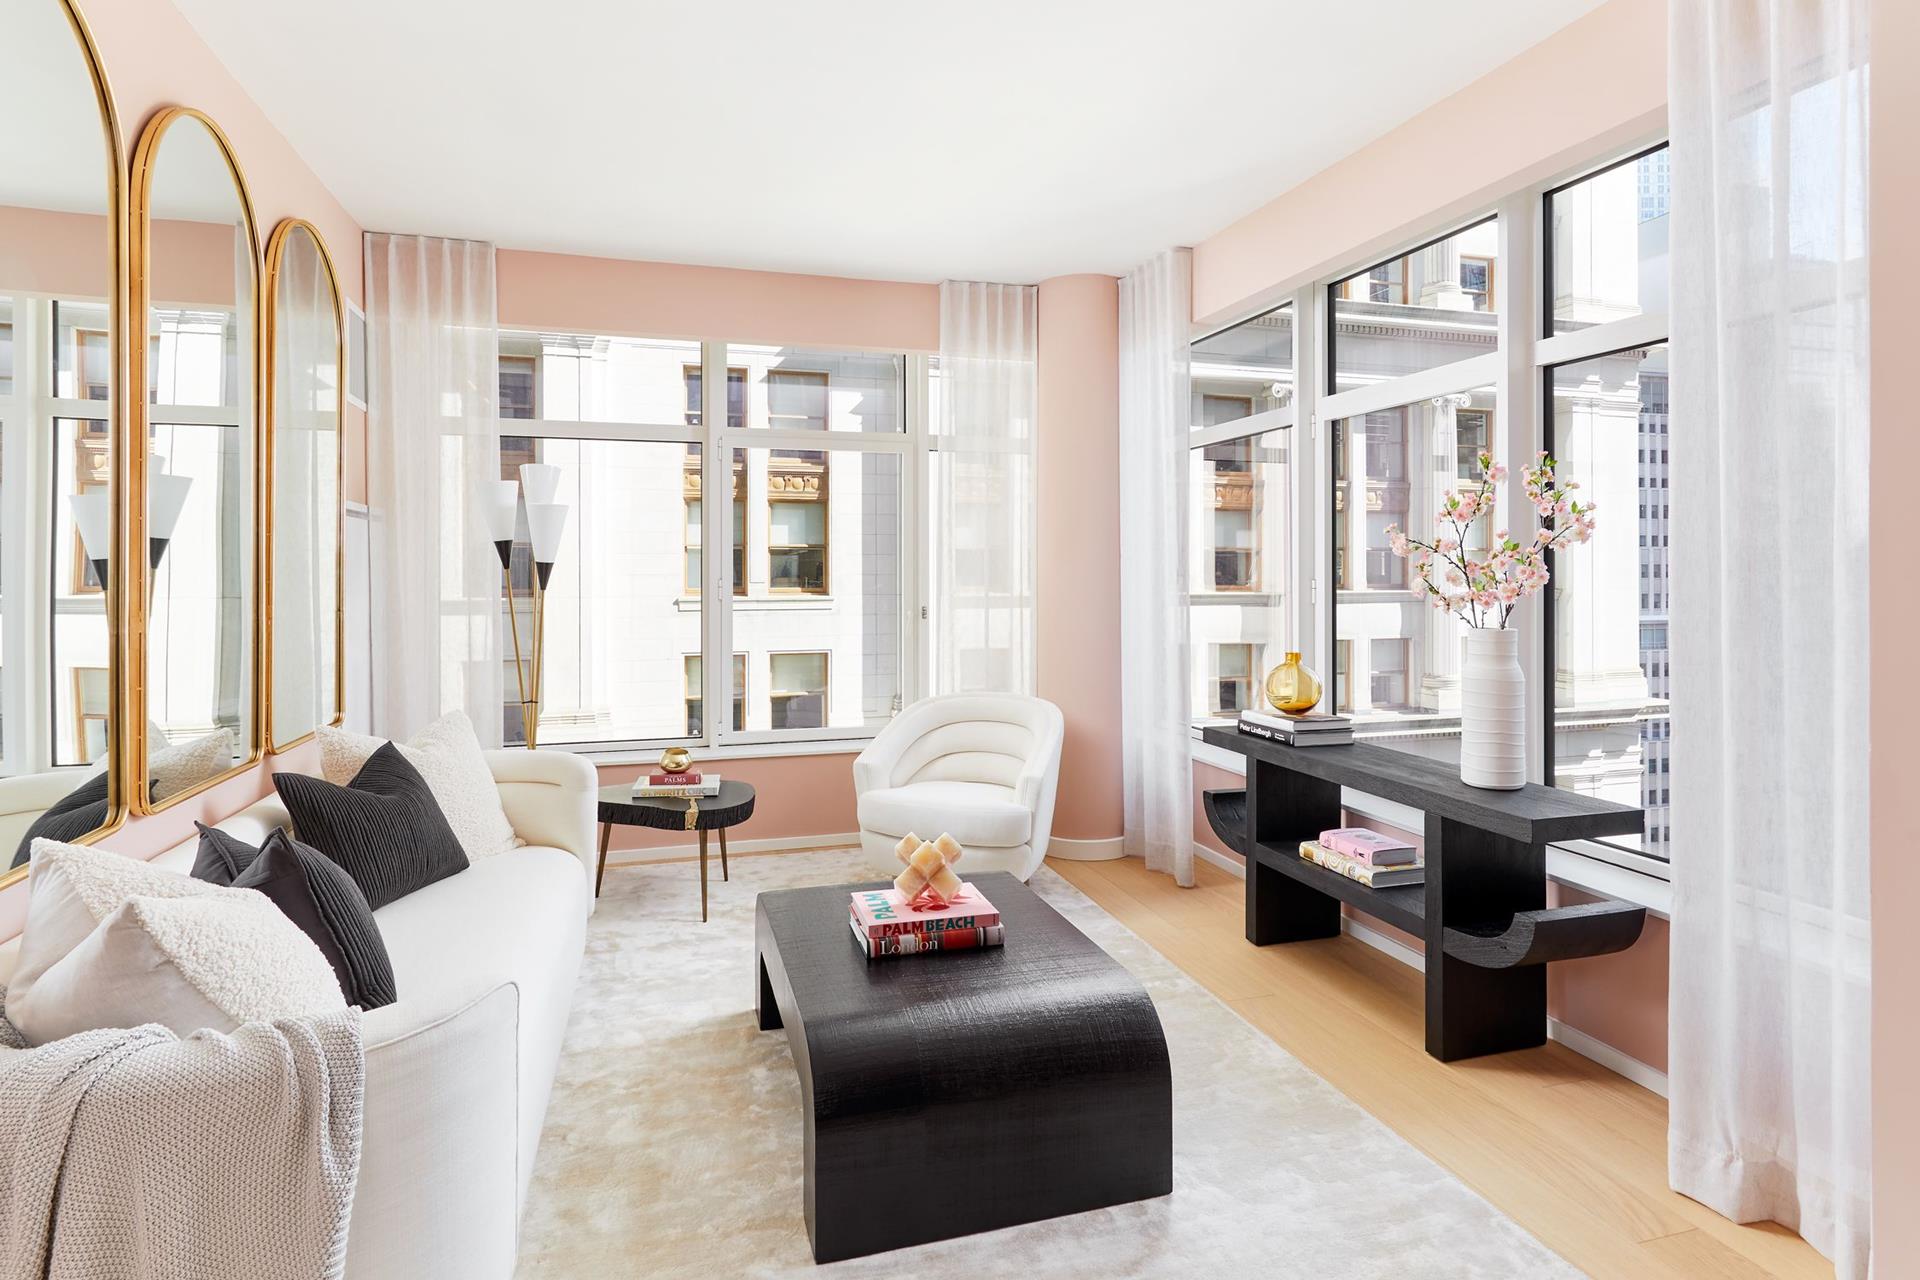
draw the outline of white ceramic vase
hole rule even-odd
[[[1519,660],[1518,631],[1503,629],[1469,629],[1462,640],[1461,778],[1468,785],[1490,789],[1519,789],[1526,783],[1525,684]]]

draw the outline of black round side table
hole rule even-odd
[[[708,831],[718,831],[723,880],[730,879],[727,858],[726,828],[746,821],[753,813],[756,798],[754,788],[746,782],[722,779],[717,796],[693,799],[674,797],[634,798],[630,783],[604,787],[599,791],[598,816],[602,826],[595,889],[597,898],[603,880],[612,828],[617,824],[665,830],[697,830],[698,836],[702,921],[708,919]]]

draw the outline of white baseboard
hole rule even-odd
[[[1550,1017],[1548,1029],[1549,1038],[1578,1054],[1589,1059],[1664,1098],[1668,1097],[1668,1078],[1667,1074],[1580,1030]]]
[[[729,854],[742,854],[861,847],[859,832],[848,833],[735,840],[728,840]],[[614,868],[698,857],[698,843],[625,850],[609,849],[607,867]],[[718,857],[718,840],[709,840],[709,857]]]
[[[1122,838],[1118,836],[1104,839],[1070,839],[1054,836],[1048,840],[1047,857],[1064,860],[1089,862],[1117,860],[1126,856]]]
[[[1194,853],[1197,860],[1206,862],[1228,872],[1238,878],[1245,880],[1245,868],[1243,863],[1234,857],[1214,849],[1196,840],[1193,846]]]
[[[1667,1074],[1584,1032],[1549,1016],[1548,1036],[1568,1049],[1665,1098],[1669,1095]],[[1341,929],[1352,938],[1424,974],[1424,954],[1364,921],[1344,914]],[[1193,847],[1197,858],[1219,867],[1240,878],[1246,878],[1243,863],[1196,841]]]

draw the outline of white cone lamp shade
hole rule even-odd
[[[110,547],[110,517],[109,496],[104,490],[76,494],[72,499],[72,514],[75,526],[89,559],[99,561],[107,560]]]
[[[111,543],[111,513],[109,495],[104,491],[93,491],[75,495],[71,500],[73,521],[87,558],[93,566],[97,580],[102,587],[106,587]]]
[[[486,524],[486,536],[495,546],[501,557],[503,566],[510,565],[512,543],[516,538],[519,515],[518,504],[518,483],[511,480],[501,480],[488,483],[484,517]]]
[[[528,519],[534,558],[537,563],[552,563],[557,559],[570,508],[564,504],[528,504]]]
[[[520,465],[520,477],[528,508],[555,503],[563,470],[558,465],[530,463]]]
[[[148,529],[150,566],[156,569],[179,522],[193,483],[191,477],[163,474],[164,459],[156,456],[149,460],[148,491]]]

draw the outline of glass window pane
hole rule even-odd
[[[890,719],[900,690],[905,532],[902,521],[902,460],[898,455],[843,451],[808,454],[804,463],[763,448],[746,454],[747,594],[733,602],[732,632],[744,655],[750,686],[768,690],[747,700],[745,727],[749,730],[824,727],[866,732]],[[766,683],[750,678],[764,669]],[[768,540],[756,546],[756,531]]]
[[[1204,428],[1290,405],[1294,391],[1293,320],[1290,306],[1283,306],[1191,344],[1192,425]]]
[[[1627,351],[1560,367],[1553,372],[1553,450],[1564,478],[1577,480],[1599,508],[1592,540],[1555,555],[1553,593],[1554,784],[1644,808],[1644,836],[1609,841],[1664,859],[1670,855],[1669,609],[1670,604],[1668,362],[1665,346]]]
[[[1332,286],[1332,349],[1336,391],[1347,391],[1494,351],[1497,337],[1496,298],[1498,231],[1496,219],[1488,219],[1442,240],[1362,271]]]
[[[1428,537],[1445,492],[1477,483],[1480,446],[1494,440],[1497,422],[1493,387],[1447,395],[1334,423],[1333,442],[1338,465],[1334,490],[1336,667],[1334,684],[1338,709],[1355,717],[1357,734],[1387,739],[1386,745],[1448,760],[1457,759],[1460,709],[1459,666],[1464,623],[1431,607],[1418,592],[1405,561],[1392,552],[1387,528],[1394,525]],[[1469,531],[1468,551],[1485,553],[1496,521],[1504,525],[1506,516],[1478,519]]]
[[[1670,155],[1666,147],[1626,161],[1547,195],[1546,217],[1552,298],[1552,333],[1565,333],[1651,311],[1666,310],[1668,283],[1668,212],[1671,184]]]
[[[240,378],[239,337],[232,310],[219,308],[173,308],[154,306],[149,341],[149,402],[158,405],[237,408],[240,403]]]
[[[53,305],[54,327],[55,395],[61,398],[105,401],[109,397],[112,373],[108,339],[109,322],[105,304],[56,301]]]
[[[514,387],[515,405],[530,401],[531,379],[524,377],[529,361],[537,371],[540,418],[555,421],[679,425],[688,419],[690,400],[688,369],[697,374],[701,361],[700,343],[693,341],[519,332],[501,334],[502,380],[502,416],[508,416],[507,371],[512,362],[527,385]]]
[[[54,419],[55,461],[54,561],[51,587],[53,695],[56,724],[50,760],[55,766],[89,764],[104,754],[106,725],[103,678],[110,659],[109,628],[100,576],[74,524],[72,496],[103,489],[109,482],[110,454],[107,420]],[[237,625],[237,617],[219,613],[217,603],[209,601],[209,629],[217,633],[225,622]]]
[[[682,371],[686,394],[685,420],[688,426],[704,426],[703,370],[698,364],[686,366]],[[736,367],[728,369],[728,411],[727,428],[740,428],[744,423],[745,385],[745,370]]]
[[[1283,430],[1190,450],[1190,629],[1192,713],[1197,720],[1231,715],[1263,704],[1259,691],[1266,671],[1280,660],[1287,636],[1288,506],[1291,430]]]
[[[745,371],[745,426],[755,428],[896,433],[905,429],[902,411],[905,359],[897,354],[817,350],[775,346],[733,344],[728,347],[728,365]]]
[[[562,467],[558,499],[571,510],[546,597],[540,743],[548,745],[682,737],[688,733],[687,676],[683,655],[699,652],[702,638],[701,603],[685,586],[687,468],[700,466],[681,443],[502,437],[502,474],[512,479],[520,462],[535,461]],[[513,571],[515,618],[521,650],[530,658],[535,618],[530,549],[524,541],[515,544]],[[514,636],[503,618],[507,742],[521,743]]]

